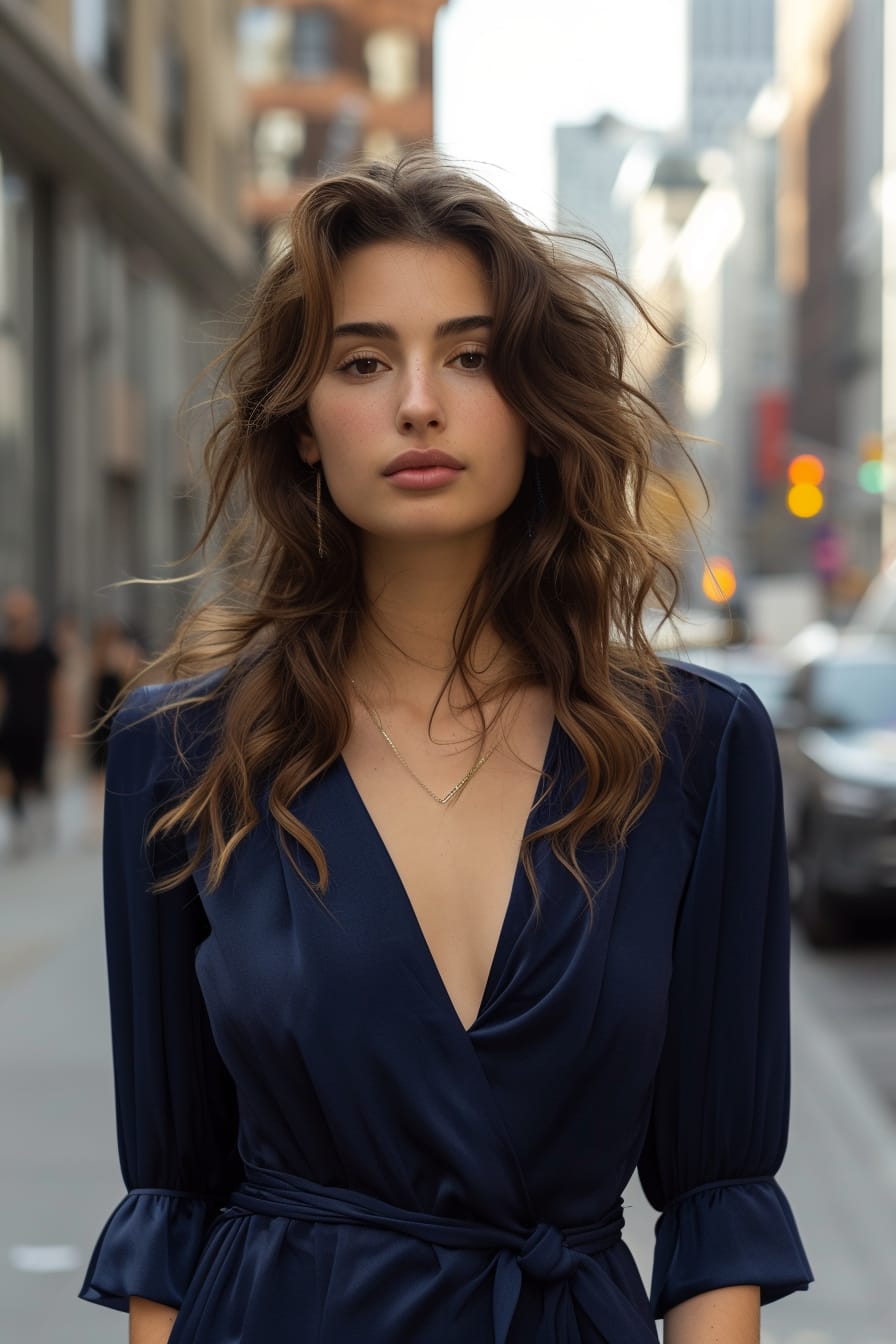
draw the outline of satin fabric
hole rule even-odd
[[[180,1308],[169,1344],[358,1344],[457,1344],[648,1344],[658,1338],[653,1318],[693,1294],[738,1283],[759,1283],[764,1303],[808,1285],[812,1276],[792,1213],[775,1176],[786,1146],[789,1086],[787,865],[778,758],[769,717],[750,687],[703,668],[673,664],[682,702],[665,732],[661,785],[615,864],[596,841],[579,848],[579,861],[598,895],[591,923],[584,894],[544,840],[534,845],[543,911],[538,919],[519,863],[479,1014],[466,1031],[447,994],[397,871],[341,757],[294,801],[294,810],[325,849],[332,881],[324,906],[307,890],[280,845],[261,790],[261,823],[237,846],[221,887],[210,892],[206,865],[175,891],[152,897],[149,878],[181,862],[193,838],[170,838],[140,852],[147,819],[184,785],[170,714],[146,721],[146,709],[170,694],[205,688],[218,676],[135,691],[115,719],[110,747],[104,838],[104,892],[119,1151],[126,1191],[98,1238],[79,1296],[121,1310],[135,1294]],[[660,1219],[649,1299],[621,1234],[620,1195],[636,1167]],[[581,760],[556,720],[528,830],[573,805]],[[214,742],[220,707],[182,709],[176,734],[193,769]],[[310,881],[315,866],[291,839],[289,852]]]

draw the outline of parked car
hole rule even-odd
[[[851,913],[882,906],[896,911],[896,638],[843,635],[834,649],[820,653],[794,672],[777,710],[776,723],[784,783],[785,816],[789,845],[802,873],[797,910],[810,940],[819,945],[841,941]]]

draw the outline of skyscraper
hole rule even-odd
[[[688,0],[688,116],[690,137],[695,149],[726,145],[730,131],[744,120],[760,89],[773,77],[775,61],[775,0]]]
[[[572,232],[585,229],[596,233],[607,246],[619,271],[628,274],[630,259],[630,204],[618,199],[614,191],[621,167],[635,144],[648,137],[646,132],[629,125],[610,113],[603,113],[594,122],[584,125],[560,125],[555,129],[556,183],[559,227]]]

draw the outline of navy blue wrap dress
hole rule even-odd
[[[104,840],[104,895],[120,1162],[127,1192],[100,1233],[79,1297],[123,1311],[134,1294],[180,1308],[169,1344],[648,1344],[658,1339],[654,1318],[690,1296],[729,1285],[759,1284],[765,1303],[808,1285],[812,1275],[790,1207],[775,1177],[785,1151],[789,1104],[788,883],[778,755],[769,716],[750,687],[697,666],[671,664],[684,697],[664,735],[665,761],[659,791],[629,837],[589,925],[584,892],[542,840],[534,848],[543,912],[537,921],[525,871],[518,865],[480,1011],[467,1031],[451,1003],[403,885],[341,756],[292,805],[325,849],[332,879],[324,908],[304,886],[280,846],[262,794],[260,823],[237,847],[220,888],[209,892],[205,865],[177,889],[153,897],[147,885],[190,853],[190,835],[159,841],[143,856],[146,823],[183,785],[169,714],[146,720],[148,706],[208,682],[201,679],[134,690],[114,720],[108,767]],[[622,1192],[636,1168],[659,1217],[649,1297],[623,1238]],[[537,786],[528,830],[569,809],[580,757],[555,719],[544,767],[554,787]],[[180,711],[200,757],[221,709],[197,706]],[[596,842],[579,850],[581,865],[596,887],[608,870],[608,853]],[[317,870],[291,836],[291,851],[311,881]]]

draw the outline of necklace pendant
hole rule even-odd
[[[490,757],[500,744],[501,737],[488,751],[444,797],[440,797],[426,785],[412,769],[382,725],[380,717],[359,690],[353,678],[349,677],[358,696],[378,730],[386,741],[397,758],[419,786],[441,805],[445,805],[462,790],[480,768]]]

